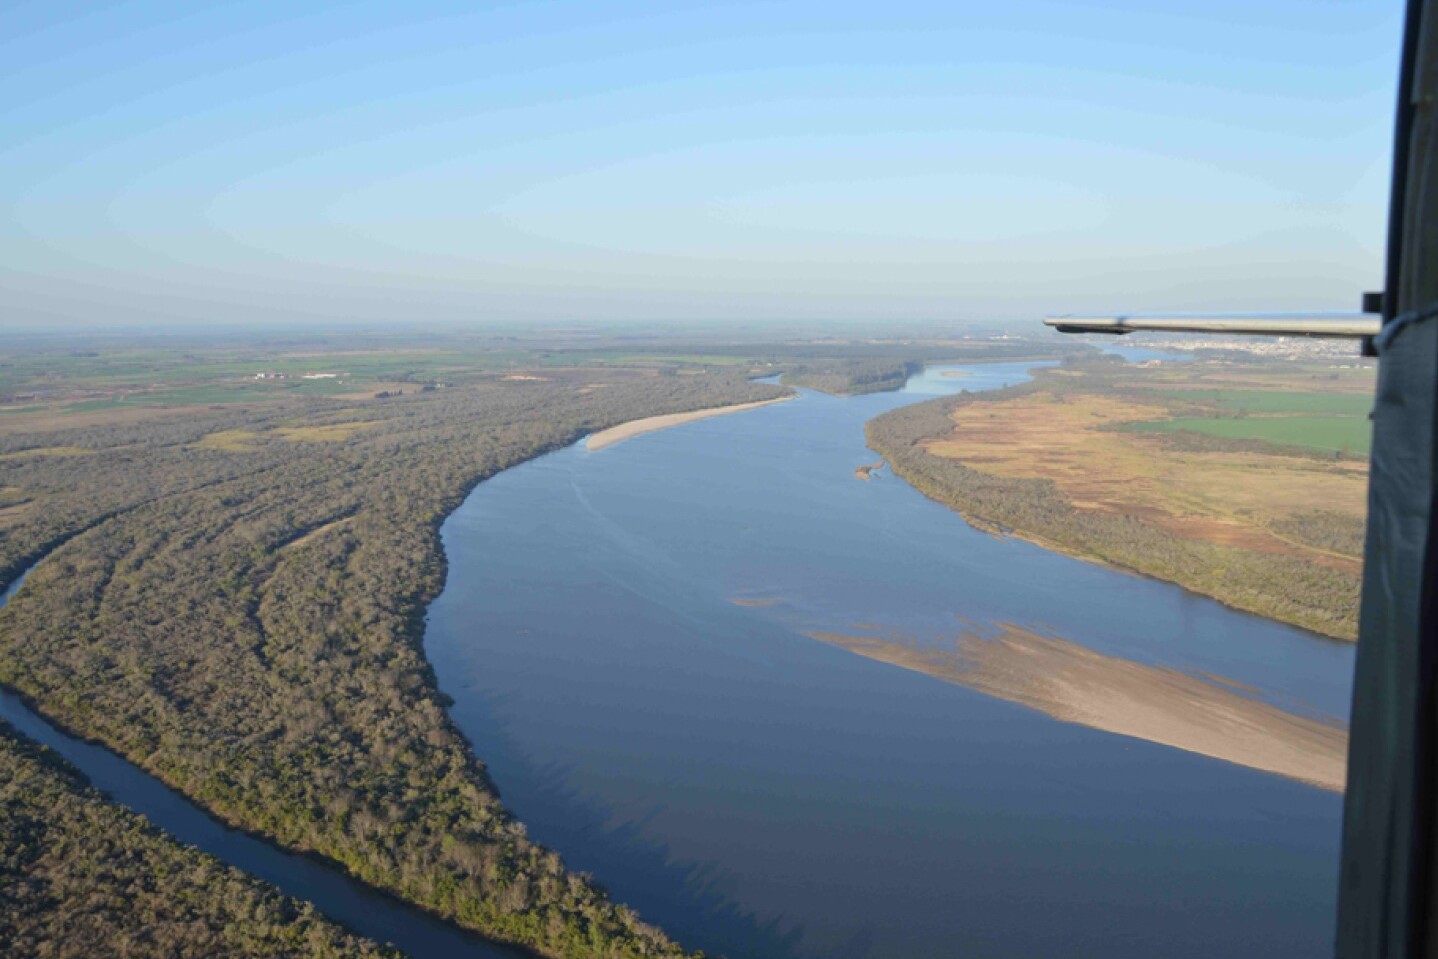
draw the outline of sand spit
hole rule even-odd
[[[668,414],[633,420],[590,435],[586,441],[586,450],[597,450],[642,434],[712,417],[745,411],[789,400],[791,395],[774,399],[699,410],[685,413]]]
[[[1165,745],[1279,775],[1338,793],[1344,790],[1348,731],[1336,723],[1300,716],[1241,693],[1242,685],[1214,676],[1213,681],[1179,671],[1101,654],[1074,643],[1003,623],[997,636],[986,637],[969,630],[950,643],[924,644],[903,637],[810,633],[815,638],[873,659],[920,671],[1045,713],[1057,719]]]
[[[880,470],[886,465],[886,461],[881,458],[878,462],[857,467],[854,472],[856,478],[866,481],[870,480],[874,472]]]

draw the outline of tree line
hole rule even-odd
[[[400,953],[351,934],[318,914],[310,907],[200,851],[166,837],[141,817],[113,803],[88,785],[81,773],[49,749],[30,742],[0,720],[0,954],[61,959],[89,959],[102,948],[107,954],[147,959],[213,955],[247,959],[399,959]]]

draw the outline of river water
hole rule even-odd
[[[939,634],[964,620],[1035,626],[1107,653],[1237,678],[1288,709],[1330,716],[1346,715],[1352,648],[1236,612],[1168,587],[981,534],[883,471],[864,484],[852,470],[877,458],[863,448],[863,422],[882,411],[942,393],[993,388],[1025,379],[1026,363],[927,369],[898,393],[843,399],[806,392],[793,402],[643,436],[593,454],[576,445],[483,483],[444,526],[449,584],[431,609],[426,644],[456,717],[530,832],[692,947],[739,956],[1207,956],[1220,950],[1288,957],[1326,954],[1331,939],[1340,798],[1292,782],[1161,747],[1055,722],[1037,713],[815,642],[805,632],[873,626]],[[420,957],[517,956],[357,884],[322,863],[282,852],[224,825],[124,760],[57,730],[1,689],[0,716],[73,761],[101,788],[176,836],[316,904],[325,914]]]
[[[688,946],[735,957],[934,957],[1326,955],[1332,944],[1341,797],[1254,770],[1079,726],[815,641],[806,632],[879,628],[926,636],[956,632],[962,622],[1029,626],[1109,654],[1234,678],[1294,712],[1346,718],[1353,648],[1229,609],[1176,588],[980,533],[884,470],[862,483],[853,470],[878,458],[865,448],[863,423],[884,411],[942,393],[993,388],[1025,380],[1030,363],[928,368],[899,392],[841,399],[806,391],[790,402],[649,434],[591,453],[578,444],[507,471],[480,485],[441,529],[449,565],[446,589],[430,609],[425,646],[459,721],[513,810],[535,836]]]

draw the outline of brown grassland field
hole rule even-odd
[[[1343,551],[1310,544],[1277,531],[1318,502],[1345,516],[1361,518],[1365,504],[1367,463],[1357,459],[1329,463],[1257,451],[1167,449],[1163,434],[1127,432],[1110,427],[1165,418],[1167,410],[1132,398],[1081,392],[1064,399],[1046,391],[1000,403],[961,407],[952,413],[953,432],[925,446],[934,455],[956,459],[996,475],[1050,479],[1075,508],[1136,518],[1178,536],[1275,555],[1286,555],[1352,572],[1362,560]]]
[[[917,486],[976,520],[1064,551],[1163,578],[1246,609],[1345,639],[1355,635],[1367,477],[1366,456],[1320,447],[1328,420],[1345,430],[1367,429],[1358,416],[1372,390],[1372,372],[1290,364],[1202,361],[1149,367],[1108,362],[1073,363],[1040,372],[1033,383],[995,393],[947,398],[895,411],[870,423],[870,443]],[[1231,433],[1283,436],[1291,424],[1293,442],[1277,443]]]

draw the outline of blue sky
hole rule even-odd
[[[697,319],[1020,320],[1059,310],[1355,309],[1359,292],[1380,286],[1401,4],[1395,0],[885,2],[336,4],[10,3],[0,21],[0,316],[4,325],[451,322]]]

